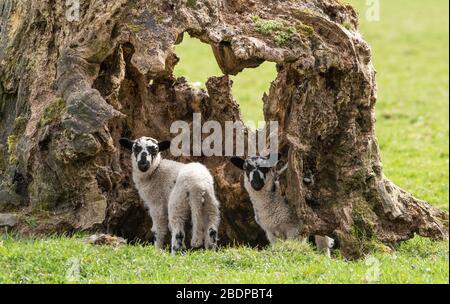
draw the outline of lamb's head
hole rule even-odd
[[[159,142],[155,139],[150,137],[142,137],[135,140],[131,140],[127,138],[120,139],[120,144],[125,148],[132,151],[132,160],[133,170],[138,170],[143,173],[147,173],[150,169],[158,167],[161,160],[161,152],[166,150],[170,148],[170,141],[165,141]]]
[[[237,167],[245,172],[245,178],[246,188],[249,184],[254,190],[258,191],[262,190],[266,186],[272,187],[274,179],[277,173],[277,167],[279,156],[280,155],[271,157],[259,156],[251,157],[244,159],[237,157],[232,157],[231,162]],[[274,158],[277,161],[273,161]]]

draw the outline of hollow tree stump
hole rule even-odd
[[[303,234],[331,235],[338,239],[343,254],[349,257],[360,256],[371,249],[409,239],[415,234],[440,239],[448,239],[448,215],[400,189],[384,176],[374,133],[376,90],[375,74],[369,47],[358,32],[356,14],[352,7],[333,0],[282,1],[278,0],[157,0],[80,1],[79,20],[72,20],[74,6],[67,7],[65,1],[1,0],[0,9],[0,212],[13,211],[21,214],[22,221],[16,228],[23,232],[57,232],[100,228],[130,239],[150,240],[151,222],[133,187],[130,175],[129,155],[119,149],[117,140],[122,136],[138,137],[145,135],[163,139],[170,138],[169,125],[176,120],[192,120],[192,113],[201,113],[204,121],[212,119],[222,122],[240,120],[239,108],[231,93],[232,83],[227,76],[269,61],[277,63],[277,76],[263,100],[265,120],[278,120],[281,151],[290,164],[285,183],[289,205],[296,211]],[[254,221],[252,208],[245,190],[241,187],[240,174],[225,157],[191,157],[181,161],[201,161],[211,169],[215,177],[218,196],[222,203],[221,242],[266,245],[264,234]],[[210,45],[225,76],[209,78],[206,91],[194,89],[183,78],[175,79],[173,70],[178,61],[173,48],[187,33]],[[33,225],[26,219],[32,216],[36,221]]]

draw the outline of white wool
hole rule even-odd
[[[145,174],[139,170],[136,158],[132,153],[133,180],[141,198],[148,207],[153,224],[152,230],[156,235],[155,246],[161,249],[165,247],[167,234],[172,233],[171,249],[173,253],[184,248],[185,225],[191,214],[192,226],[191,246],[195,248],[202,247],[211,249],[216,247],[218,228],[220,221],[219,202],[214,193],[214,180],[208,169],[203,165],[199,163],[184,164],[179,162],[163,159],[160,152],[151,160],[151,168]]]

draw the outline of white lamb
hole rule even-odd
[[[298,220],[290,209],[287,203],[286,198],[282,195],[278,179],[279,172],[277,172],[275,164],[270,164],[270,158],[261,156],[257,156],[246,159],[242,159],[238,157],[231,158],[231,162],[240,169],[245,171],[245,178],[244,185],[250,197],[253,207],[255,215],[255,220],[265,232],[270,243],[275,243],[277,240],[300,239]]]
[[[299,221],[290,209],[285,198],[282,193],[278,178],[287,169],[287,165],[279,171],[276,168],[276,163],[271,163],[270,159],[275,159],[275,157],[269,157],[257,156],[244,159],[236,157],[231,158],[231,162],[237,167],[245,171],[245,178],[244,185],[250,197],[254,209],[256,222],[263,228],[266,233],[268,239],[272,244],[280,240],[294,240],[305,241],[300,234],[299,227]],[[336,245],[335,240],[327,236],[314,235],[310,237],[310,241],[315,245],[318,251],[330,256],[330,250]]]
[[[185,225],[191,214],[192,229],[191,247],[213,249],[217,246],[218,227],[220,222],[219,203],[215,195],[213,177],[207,168],[199,163],[185,164],[161,158],[161,152],[170,148],[170,141],[161,142],[149,137],[143,137],[133,141],[123,137],[120,141],[121,145],[132,152],[133,180],[141,198],[149,208],[153,224],[152,230],[156,236],[155,244],[157,248],[163,249],[166,244],[165,240],[170,230],[172,236],[171,249],[173,254],[185,248]]]

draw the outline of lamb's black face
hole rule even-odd
[[[150,167],[154,160],[158,156],[159,150],[157,141],[152,138],[144,137],[137,140],[134,144],[132,149],[133,155],[137,163],[138,169],[142,172],[147,172],[150,168]]]
[[[244,164],[244,170],[247,177],[253,189],[257,191],[261,190],[265,185],[267,180],[267,176],[271,169],[268,162],[267,158],[263,157],[253,157],[246,160]]]
[[[139,170],[143,173],[147,172],[155,162],[158,157],[160,157],[159,152],[163,151],[170,148],[170,142],[164,141],[165,142],[160,142],[150,137],[142,137],[134,141],[129,140],[124,138],[120,140],[121,145],[128,149],[132,151],[133,155],[133,161],[136,165]]]
[[[254,157],[251,157],[245,160],[240,158],[234,157],[231,160],[234,165],[241,169],[245,171],[246,176],[251,186],[254,190],[259,191],[263,188],[273,175],[273,166],[270,161],[268,157],[258,156]]]

